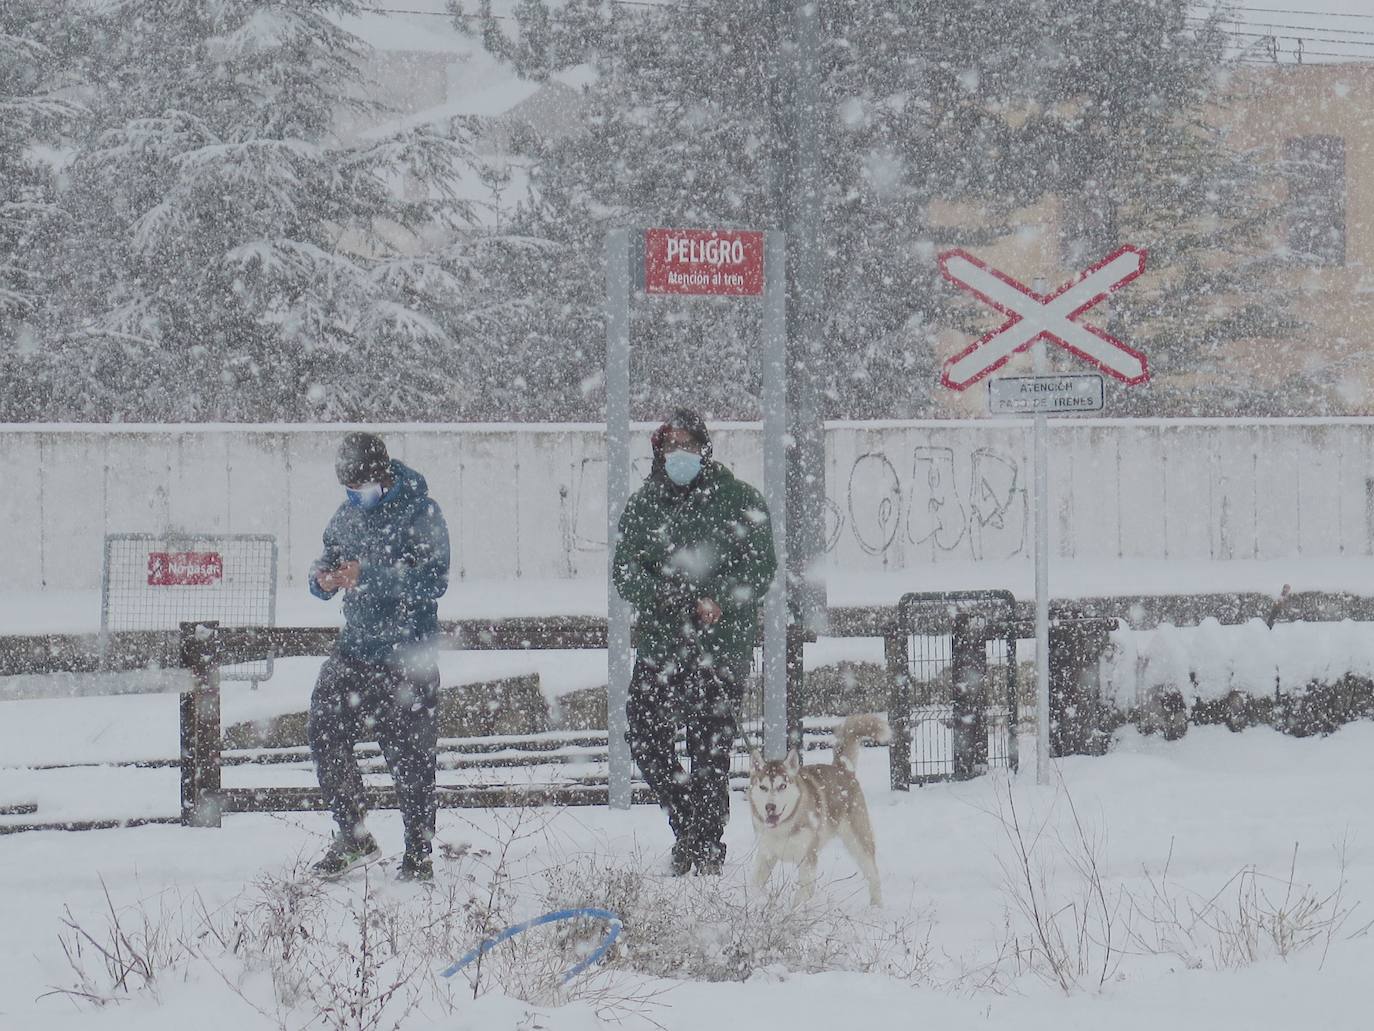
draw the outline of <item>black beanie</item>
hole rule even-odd
[[[709,432],[702,416],[694,410],[686,408],[677,408],[670,417],[655,430],[651,436],[651,446],[655,458],[661,460],[667,436],[672,430],[684,430],[703,448],[703,457],[709,457],[711,450],[711,442]]]
[[[353,432],[346,436],[340,446],[336,459],[336,474],[340,484],[345,485],[379,482],[390,473],[390,461],[385,444],[379,436],[364,432]]]

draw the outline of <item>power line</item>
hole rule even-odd
[[[1224,16],[1224,12],[1239,11],[1251,13],[1296,15],[1319,18],[1346,18],[1374,20],[1374,14],[1362,14],[1338,12],[1324,12],[1294,9],[1283,9],[1227,4],[1218,7],[1208,3],[1192,0],[1188,6],[1209,10]]]
[[[1342,58],[1345,63],[1359,63],[1363,64],[1374,63],[1374,55],[1312,50],[1305,47],[1291,48],[1276,47],[1270,48],[1267,56],[1247,52],[1238,55],[1233,59],[1239,63],[1274,65],[1280,63],[1278,57],[1288,56],[1296,59],[1295,63],[1301,63],[1303,58],[1311,56],[1320,56]],[[1271,39],[1275,37],[1260,37]]]
[[[1320,26],[1301,25],[1231,19],[1221,19],[1221,24],[1230,25],[1244,25],[1252,27],[1291,29],[1299,30],[1305,33],[1314,32],[1334,33],[1342,35],[1366,37],[1374,37],[1374,30],[1358,30],[1331,28]],[[1188,15],[1186,19],[1200,25],[1211,24],[1210,20],[1198,16]],[[1349,42],[1355,45],[1359,41],[1333,40],[1337,42]],[[1372,45],[1366,43],[1360,45]]]
[[[1217,13],[1226,21],[1236,21],[1237,19],[1225,17],[1225,12],[1240,11],[1252,13],[1296,15],[1320,18],[1348,18],[1374,20],[1374,14],[1338,13],[1291,9],[1283,9],[1229,5],[1217,8],[1200,0],[1191,0],[1189,6]],[[378,7],[368,9],[364,13],[370,12],[427,16],[449,18],[451,12]],[[608,0],[612,5],[657,9],[679,9],[683,4],[650,2],[650,0]],[[1333,32],[1356,32],[1360,30],[1347,30],[1331,27],[1321,30]],[[493,19],[510,20],[513,16],[492,14]],[[464,17],[483,17],[474,13]]]
[[[1312,56],[1336,57],[1345,59],[1346,63],[1374,63],[1374,55],[1367,56],[1354,54],[1303,49],[1285,49],[1279,48],[1273,52],[1278,56],[1290,56],[1299,59]],[[1255,55],[1242,55],[1236,59],[1242,63],[1255,64],[1274,65],[1281,62],[1271,58],[1266,58]]]
[[[1302,25],[1256,21],[1225,15],[1224,11],[1245,10],[1263,12],[1326,16],[1317,12],[1264,8],[1229,7],[1216,11],[1214,16],[1186,15],[1185,20],[1199,27],[1216,23],[1224,33],[1237,39],[1237,45],[1241,46],[1240,37],[1256,41],[1270,40],[1267,56],[1247,52],[1257,44],[1253,42],[1243,44],[1244,52],[1234,59],[1247,63],[1278,63],[1279,56],[1290,56],[1300,63],[1306,56],[1340,58],[1349,62],[1366,63],[1372,56],[1366,51],[1352,50],[1337,51],[1315,50],[1306,46],[1307,42],[1333,44],[1344,47],[1374,48],[1374,31],[1312,25]],[[1294,48],[1281,48],[1280,40],[1292,40],[1298,45]],[[1357,39],[1335,37],[1324,33],[1362,37]],[[1257,32],[1249,29],[1289,30],[1285,31]],[[1193,3],[1194,8],[1204,4]]]
[[[1349,46],[1374,46],[1374,31],[1364,30],[1335,30],[1321,27],[1273,23],[1226,20],[1221,23],[1224,32],[1235,35],[1281,36],[1285,38],[1303,38]],[[1248,29],[1258,28],[1296,30],[1291,32],[1264,32],[1260,33],[1247,31],[1239,26],[1244,26]],[[1347,39],[1318,35],[1327,32],[1341,32],[1346,35],[1360,36],[1360,39]],[[1197,27],[1211,24],[1208,20],[1187,15],[1187,20]]]
[[[1304,34],[1300,35],[1288,33],[1280,34],[1248,31],[1236,29],[1228,30],[1229,35],[1263,38],[1301,39],[1324,43],[1332,43],[1345,46],[1374,48],[1374,40],[1348,40]]]
[[[1357,30],[1320,26],[1279,24],[1226,17],[1224,12],[1237,11],[1260,13],[1299,15],[1322,18],[1358,18],[1374,21],[1374,15],[1358,14],[1339,14],[1291,9],[1264,8],[1230,5],[1218,9],[1200,0],[1191,0],[1188,6],[1215,12],[1219,21],[1229,24],[1242,24],[1266,27],[1328,32],[1346,35],[1374,36],[1374,30]],[[366,10],[371,13],[401,14],[445,18],[453,18],[452,12],[411,9],[374,7]],[[672,10],[682,8],[683,4],[653,2],[649,0],[608,0],[612,5],[652,9]],[[1210,19],[1199,15],[1188,15],[1188,19],[1206,24]],[[498,20],[517,20],[511,15],[491,14],[491,18]],[[467,18],[481,18],[489,16],[474,14],[461,16]],[[1340,43],[1344,40],[1323,40]]]
[[[1340,39],[1307,34],[1325,32],[1374,37],[1374,31],[1256,22],[1223,16],[1216,19],[1225,26],[1245,25],[1255,27],[1293,29],[1303,35],[1249,32],[1238,28],[1223,28],[1230,35],[1258,39],[1274,39],[1276,44],[1272,49],[1270,58],[1244,54],[1237,60],[1255,64],[1274,64],[1278,56],[1287,55],[1300,59],[1307,56],[1336,57],[1358,62],[1368,59],[1366,54],[1313,50],[1301,45],[1303,40],[1347,46],[1374,47],[1374,41]],[[1327,17],[1348,17],[1374,20],[1374,15],[1330,15],[1319,12],[1289,9],[1257,8],[1232,5],[1222,10]],[[452,12],[397,8],[369,8],[369,13],[399,14],[452,19]],[[673,10],[686,6],[682,4],[652,2],[648,0],[608,0],[612,5],[648,9]],[[1299,42],[1298,49],[1285,49],[1277,46],[1278,39],[1293,39]],[[1195,27],[1210,23],[1211,19],[1197,15],[1187,15],[1186,19],[1192,21]],[[1210,10],[1216,9],[1195,0],[1189,6]],[[498,20],[517,20],[513,16],[492,14],[491,18]],[[474,14],[463,17],[480,18],[485,16]]]

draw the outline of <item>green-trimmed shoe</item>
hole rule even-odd
[[[374,838],[369,834],[360,839],[346,838],[341,835],[336,835],[322,858],[313,865],[312,869],[316,875],[326,878],[338,877],[356,868],[367,864],[381,857],[381,851]]]

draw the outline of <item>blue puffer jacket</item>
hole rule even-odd
[[[367,661],[383,662],[398,656],[407,646],[433,638],[438,632],[437,599],[447,591],[450,559],[449,533],[438,503],[428,496],[426,478],[395,459],[390,462],[394,483],[377,507],[368,511],[345,503],[339,507],[323,533],[324,552],[310,569],[309,588],[315,596],[328,601],[335,593],[321,590],[315,573],[336,568],[345,562],[356,559],[361,566],[357,587],[346,592],[343,604],[346,623],[338,642],[339,653]]]

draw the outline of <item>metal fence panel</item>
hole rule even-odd
[[[910,748],[908,769],[893,771],[894,782],[924,783],[977,776],[991,768],[1017,769],[1017,672],[1014,597],[1006,591],[978,591],[904,595],[898,606],[898,625],[906,650],[902,702]],[[899,762],[903,749],[893,753]]]
[[[101,643],[103,656],[111,634],[123,631],[176,631],[182,623],[216,621],[225,627],[275,627],[278,543],[273,535],[169,533],[161,534],[119,533],[105,536],[102,572]],[[262,681],[273,675],[273,659],[270,653],[261,660],[223,667],[221,675],[223,679]]]

